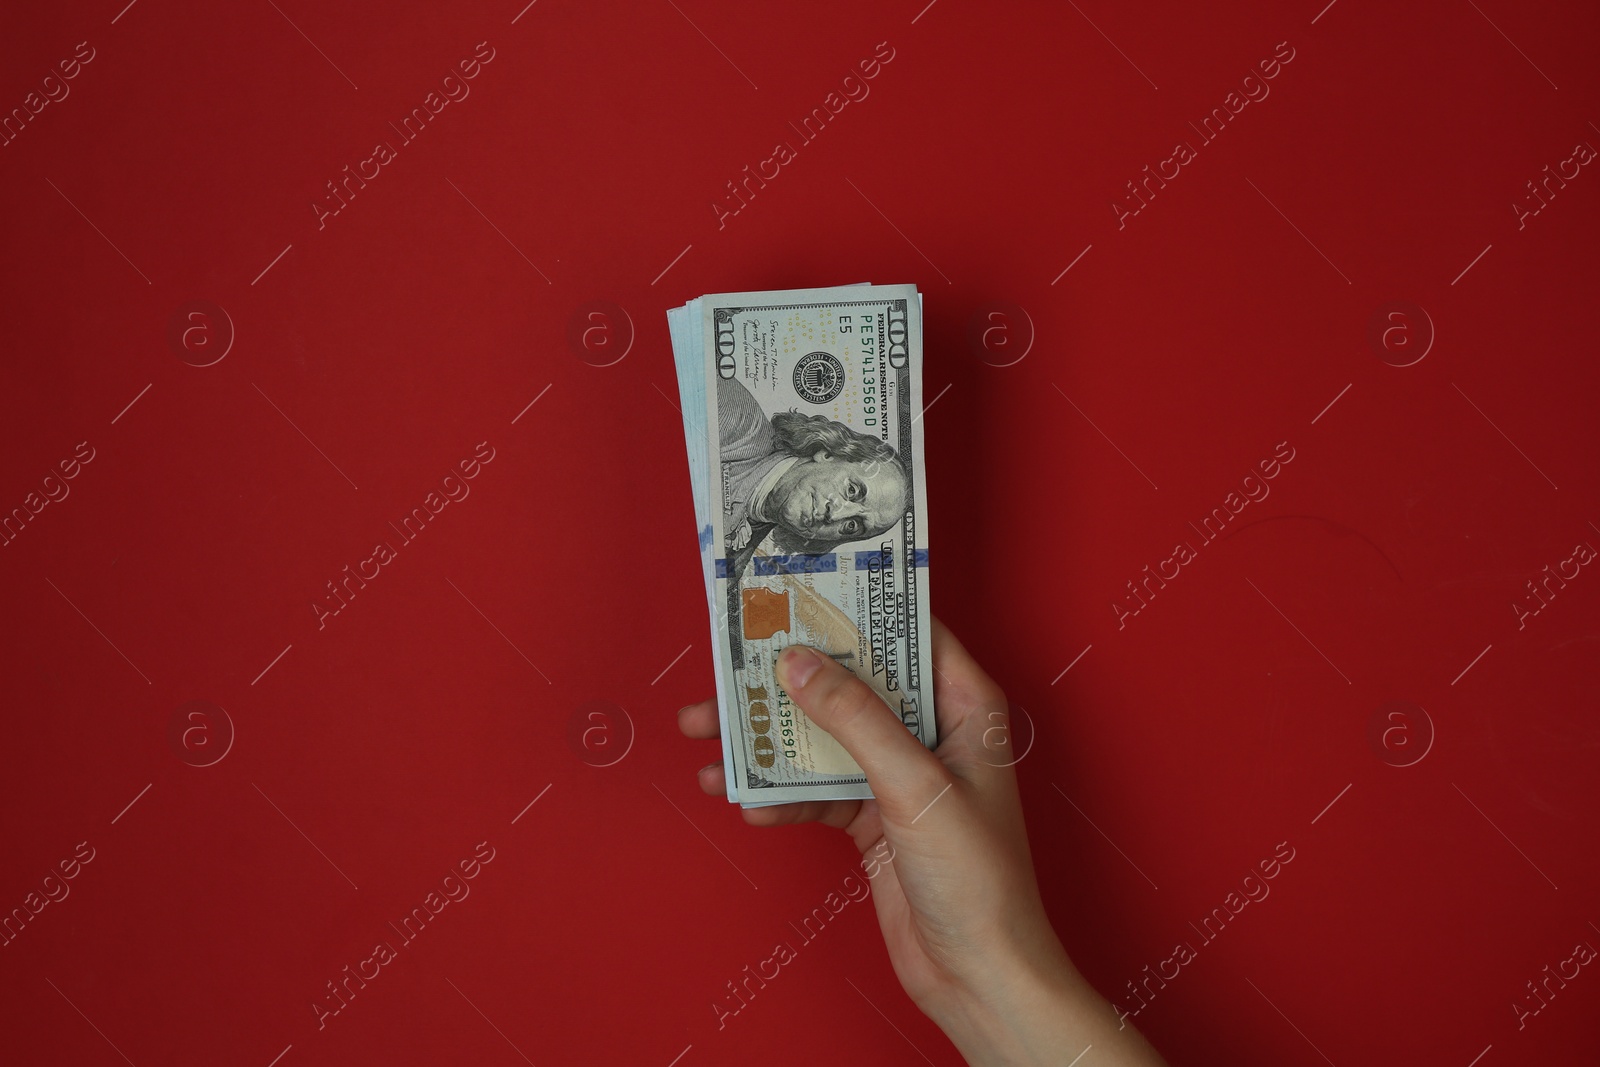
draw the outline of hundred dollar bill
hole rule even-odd
[[[872,796],[864,775],[844,749],[791,702],[774,675],[775,657],[790,643],[817,647],[864,679],[925,745],[935,745],[928,594],[928,531],[921,421],[922,304],[913,285],[860,286],[710,295],[668,312],[679,382],[712,630],[728,798],[746,806]]]

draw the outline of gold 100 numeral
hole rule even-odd
[[[752,745],[756,764],[762,768],[770,768],[776,763],[776,753],[774,743],[768,735],[771,727],[771,718],[767,707],[768,694],[765,686],[753,687],[747,686],[747,717],[749,728],[755,736]]]

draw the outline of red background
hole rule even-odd
[[[1524,984],[1599,937],[1595,699],[1600,579],[1585,568],[1521,626],[1512,604],[1581,542],[1600,547],[1593,324],[1600,180],[1587,166],[1521,226],[1512,205],[1580,142],[1599,145],[1593,5],[1411,4],[1054,5],[637,3],[193,4],[12,5],[0,19],[0,104],[8,113],[84,40],[95,56],[0,154],[6,220],[1,506],[8,515],[84,440],[95,458],[0,550],[5,632],[1,910],[10,915],[82,841],[95,857],[0,950],[0,1057],[9,1063],[547,1063],[960,1062],[895,984],[868,907],[853,905],[720,1032],[711,1004],[855,868],[848,841],[820,827],[758,832],[693,782],[713,747],[679,737],[673,712],[713,686],[665,308],[712,291],[912,280],[925,294],[933,606],[1002,683],[1038,734],[1018,766],[1043,889],[1068,950],[1102,990],[1131,1008],[1127,983],[1188,939],[1200,952],[1135,1019],[1174,1064],[1573,1063],[1600,1047],[1600,978],[1587,968],[1518,1028]],[[470,887],[320,1030],[312,1004],[483,840],[496,851]],[[321,228],[311,204],[483,40],[495,56],[420,136]],[[711,202],[886,40],[894,58],[797,158],[720,228]],[[335,617],[311,605],[484,440],[495,459]],[[1211,945],[1190,930],[1283,841],[1296,857]],[[1296,456],[1210,545],[1189,531],[1284,440]],[[1282,43],[1295,55],[1211,145],[1189,130]],[[1182,139],[1199,155],[1121,227],[1111,203]],[[1112,604],[1186,538],[1200,555],[1122,625]],[[1378,722],[1391,700],[1424,708]]]

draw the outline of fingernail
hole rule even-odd
[[[720,761],[709,764],[701,768],[697,774],[701,774],[719,767],[722,765]]]
[[[780,681],[786,689],[792,691],[804,687],[822,666],[821,656],[815,651],[805,646],[790,646],[780,655],[777,666]]]

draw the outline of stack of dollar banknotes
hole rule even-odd
[[[862,284],[829,288],[707,295],[667,312],[680,392],[704,580],[708,598],[728,799],[747,807],[872,796],[865,775],[841,745],[807,718],[776,681],[775,659],[787,645],[804,643],[832,657],[860,677],[926,746],[935,744],[928,578],[927,502],[924,478],[921,299],[914,286]]]

